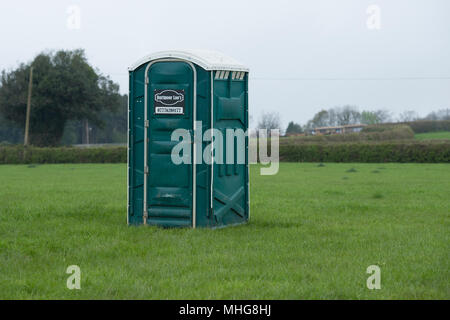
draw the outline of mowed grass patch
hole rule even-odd
[[[420,133],[414,135],[416,136],[414,136],[416,140],[450,140],[450,131],[438,131],[440,132],[436,132]]]
[[[126,164],[0,166],[0,299],[310,299],[416,299],[449,299],[449,258],[450,166],[443,164],[347,164],[282,163],[276,176],[259,176],[259,166],[251,166],[251,215],[249,224],[216,230],[202,229],[163,229],[155,227],[130,227],[126,225]],[[65,269],[70,265],[79,265],[82,273],[81,290],[67,290]],[[381,269],[381,290],[368,290],[366,268],[377,264]]]

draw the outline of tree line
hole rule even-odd
[[[346,105],[346,106],[331,108],[327,110],[324,109],[318,112],[303,126],[290,120],[285,132],[286,135],[303,133],[312,129],[320,127],[327,127],[348,125],[355,124],[362,124],[371,125],[392,122],[408,122],[422,120],[450,120],[450,109],[443,109],[429,113],[426,117],[421,117],[414,111],[403,111],[395,120],[391,112],[381,109],[372,111],[368,110],[364,110],[360,112],[357,106]],[[271,119],[275,116],[271,115]]]

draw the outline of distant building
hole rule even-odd
[[[359,132],[367,125],[363,124],[354,124],[352,125],[335,126],[325,127],[321,127],[310,129],[309,132],[312,135],[327,135],[336,134],[355,133]]]

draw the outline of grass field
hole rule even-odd
[[[450,232],[450,166],[442,164],[296,164],[283,163],[277,176],[260,176],[258,166],[251,167],[251,219],[248,225],[215,230],[197,229],[162,229],[154,227],[127,227],[126,222],[126,164],[80,165],[0,166],[0,299],[54,299],[132,299],[217,299],[221,298],[258,299],[387,299],[450,298]],[[66,285],[66,267],[76,264],[82,268],[81,290],[67,290]],[[375,264],[381,268],[381,290],[367,290],[367,266]]]
[[[437,140],[435,139],[442,140],[449,139],[450,141],[450,132],[448,131],[441,131],[439,132],[435,132],[423,133],[415,134],[415,139],[420,140]]]

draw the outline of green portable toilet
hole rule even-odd
[[[219,227],[244,223],[249,220],[249,180],[248,135],[241,139],[238,132],[248,132],[248,68],[229,57],[215,51],[182,51],[158,52],[141,59],[129,68],[128,181],[128,224],[135,225],[145,224],[167,227]],[[189,160],[178,163],[172,159],[174,148],[183,147],[180,156],[191,155]],[[179,131],[192,134],[192,139],[174,139],[173,134]]]

